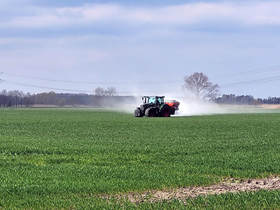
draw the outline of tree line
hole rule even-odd
[[[217,97],[215,100],[216,103],[221,104],[236,104],[241,105],[239,104],[250,105],[256,105],[261,103],[262,102],[257,99],[256,100],[253,96],[247,95],[240,95],[240,96],[232,94],[226,95],[228,94],[225,94],[220,97]]]
[[[280,104],[280,97],[276,97],[260,98],[254,98],[253,96],[247,95],[242,95],[238,96],[238,95],[231,94],[227,95],[225,94],[215,99],[215,102],[221,104],[236,104],[241,105],[239,104],[249,105],[268,104]]]
[[[115,106],[120,105],[124,103],[134,103],[137,99],[133,96],[115,96],[101,95],[77,94],[57,93],[53,92],[33,94],[28,93],[24,93],[21,91],[16,90],[14,91],[8,91],[4,90],[0,92],[0,107],[31,107],[37,105],[52,105],[61,107],[66,106],[91,106],[96,107]],[[264,99],[260,98],[255,99],[253,96],[247,95],[243,95],[225,94],[221,96],[216,98],[215,98],[214,102],[220,104],[242,104],[246,105],[269,104],[280,104],[280,97],[269,97]]]
[[[62,107],[65,106],[90,106],[95,107],[116,106],[125,103],[133,103],[136,99],[132,96],[118,96],[110,94],[97,95],[95,94],[89,95],[91,94],[73,94],[63,93],[47,92],[35,94],[25,93],[17,90],[13,91],[8,91],[4,90],[0,92],[0,107],[31,107],[37,105],[50,105]]]

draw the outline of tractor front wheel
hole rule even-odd
[[[137,108],[134,112],[134,116],[137,117],[142,117],[142,114],[140,108]]]

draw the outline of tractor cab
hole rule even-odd
[[[145,96],[143,97],[142,98],[143,104],[164,104],[164,96]]]

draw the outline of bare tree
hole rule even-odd
[[[113,96],[117,95],[117,93],[116,88],[112,87],[109,87],[106,89],[99,87],[98,87],[94,90],[94,94],[97,96]]]
[[[219,86],[210,82],[208,78],[205,74],[196,72],[191,75],[184,78],[184,88],[189,91],[193,94],[198,98],[204,100],[208,100],[213,101],[219,94]]]
[[[116,88],[112,87],[108,87],[105,91],[105,95],[108,96],[115,96],[117,93]]]
[[[94,90],[94,94],[97,96],[104,96],[105,94],[105,90],[103,88],[99,87],[98,87]]]

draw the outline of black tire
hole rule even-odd
[[[171,113],[171,109],[169,105],[165,104],[161,107],[160,114],[160,116],[163,117],[170,117]]]
[[[145,112],[145,116],[148,117],[157,117],[158,116],[158,112],[157,108],[151,107],[149,108],[147,108]]]
[[[134,112],[134,116],[137,117],[142,117],[142,114],[140,108],[137,108]]]
[[[171,110],[170,113],[172,115],[174,115],[176,110],[174,110],[176,109],[172,107],[170,110]]]

